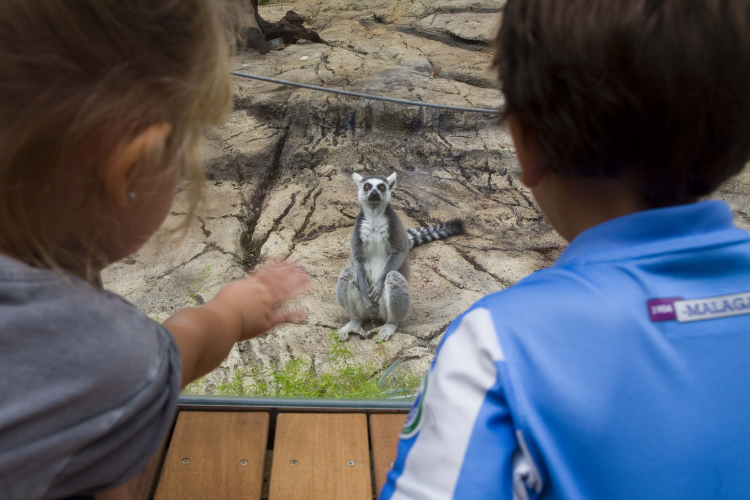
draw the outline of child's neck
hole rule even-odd
[[[548,176],[537,186],[532,191],[539,206],[551,224],[564,239],[570,242],[585,230],[612,219],[649,208],[644,201],[634,193],[639,193],[634,176],[626,175],[615,179],[565,178],[553,174]]]

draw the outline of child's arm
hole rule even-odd
[[[202,306],[179,311],[162,323],[171,333],[178,347],[182,366],[181,383],[182,387],[219,365],[229,352],[235,342],[252,338],[261,334],[278,324],[299,319],[304,314],[281,312],[277,308],[310,287],[310,280],[301,268],[291,263],[282,261],[273,263],[254,273],[249,277],[226,286],[213,299]],[[96,495],[96,500],[132,500],[128,490],[130,484],[126,483],[116,488]]]
[[[182,387],[218,366],[226,357],[235,343],[255,337],[279,324],[300,319],[300,313],[280,312],[277,308],[310,287],[310,280],[301,268],[289,262],[281,261],[267,266],[247,278],[227,285],[210,301],[200,307],[184,309],[174,314],[163,323],[173,336],[179,348],[182,365]]]

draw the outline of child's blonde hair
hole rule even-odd
[[[147,161],[179,162],[188,178],[203,178],[198,149],[204,125],[218,123],[231,108],[231,92],[222,4],[215,0],[1,0],[0,5],[0,250],[35,266],[60,267],[83,272],[106,263],[82,231],[75,231],[73,244],[66,242],[65,251],[49,230],[61,224],[75,224],[75,209],[65,197],[66,180],[70,173],[102,164],[122,140],[132,137],[154,123],[168,122],[175,128],[157,159],[152,156]],[[191,182],[195,207],[202,182]],[[93,181],[88,187],[89,198],[102,186]]]

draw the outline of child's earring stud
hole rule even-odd
[[[128,197],[130,200],[131,201],[135,201],[137,197],[135,192],[132,192],[132,191],[128,193]]]

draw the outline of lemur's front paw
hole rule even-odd
[[[370,319],[375,320],[379,315],[379,305],[377,302],[369,301],[366,305],[366,307],[367,313],[370,318]]]
[[[365,309],[371,316],[372,312],[377,312],[379,308],[379,304],[378,301],[373,301],[375,300],[370,299],[369,295],[364,295],[363,298]]]
[[[383,289],[384,285],[384,280],[379,280],[373,284],[370,288],[369,295],[370,300],[376,303],[378,302],[382,294]]]

